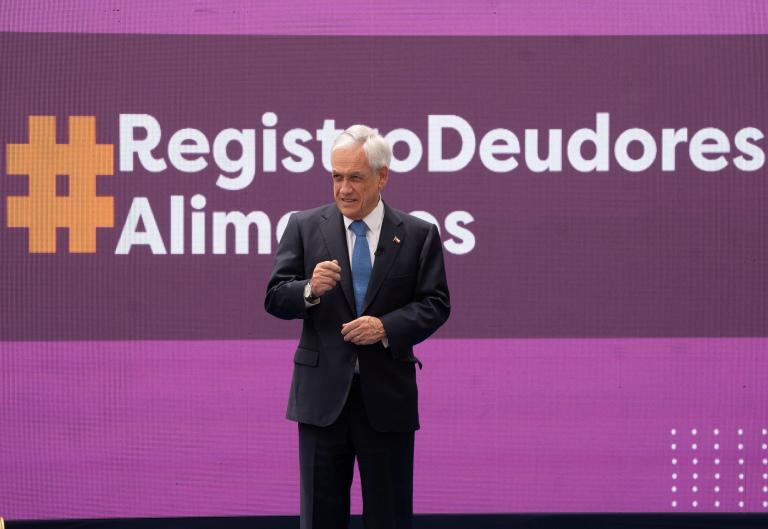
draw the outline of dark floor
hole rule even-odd
[[[683,528],[690,529],[768,529],[768,514],[536,514],[482,515],[416,515],[413,529],[570,529],[647,529]],[[299,529],[298,517],[292,516],[278,517],[235,517],[179,518],[105,519],[94,520],[22,521],[6,520],[6,529],[207,529]],[[361,516],[353,516],[349,529],[363,529]]]

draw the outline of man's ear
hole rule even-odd
[[[388,175],[388,168],[389,167],[385,166],[379,169],[379,190],[383,189],[385,186],[387,181]]]

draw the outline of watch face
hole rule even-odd
[[[314,302],[317,298],[318,297],[313,295],[312,296],[310,283],[308,282],[305,287],[304,292],[304,297],[307,302]]]

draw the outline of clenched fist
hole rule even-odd
[[[323,261],[317,264],[310,280],[310,290],[312,295],[317,297],[321,296],[333,288],[340,279],[340,275],[341,269],[336,259],[332,261]]]

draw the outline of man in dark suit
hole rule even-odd
[[[301,529],[339,529],[348,527],[354,461],[357,456],[361,479],[364,523],[367,529],[396,529],[411,528],[414,433],[419,427],[415,363],[422,367],[411,348],[431,335],[449,316],[450,306],[439,233],[436,226],[388,206],[379,195],[387,182],[392,150],[374,129],[356,124],[337,137],[331,155],[334,203],[292,215],[282,236],[267,289],[265,308],[271,314],[284,319],[303,318],[303,331],[296,351],[286,418],[298,421],[301,492]]]

